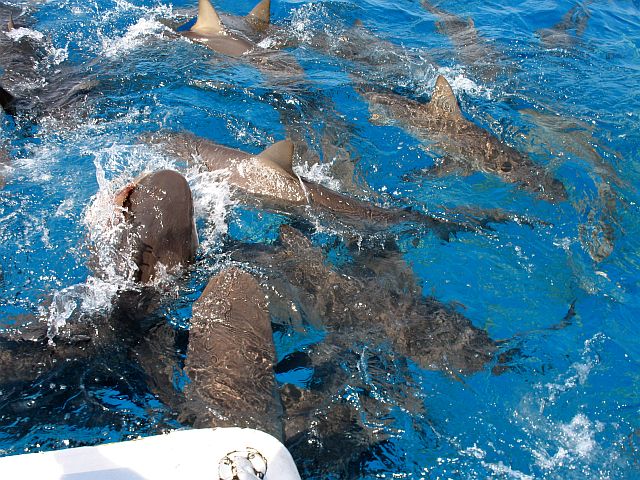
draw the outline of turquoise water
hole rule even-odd
[[[296,167],[302,175],[377,204],[439,214],[456,207],[499,208],[534,221],[534,229],[511,221],[484,233],[462,233],[447,243],[428,233],[391,232],[426,294],[452,304],[480,328],[518,350],[506,373],[493,375],[490,368],[458,378],[392,362],[365,369],[367,353],[385,346],[353,345],[363,362],[344,368],[370,387],[368,404],[359,391],[343,392],[372,436],[384,439],[346,473],[334,472],[335,478],[634,478],[640,476],[640,342],[635,326],[639,309],[638,186],[640,179],[640,4],[621,0],[579,4],[589,15],[584,29],[568,30],[561,43],[546,45],[536,31],[558,24],[574,2],[441,2],[440,9],[472,20],[486,49],[475,61],[436,28],[436,17],[415,1],[273,1],[272,19],[283,31],[271,33],[265,44],[277,36],[296,40],[287,51],[304,69],[304,75],[267,76],[241,60],[225,57],[171,35],[164,23],[177,24],[193,16],[193,2],[110,1],[11,2],[34,19],[29,31],[45,53],[26,81],[14,85],[25,90],[67,71],[98,82],[85,103],[34,122],[1,117],[1,139],[7,143],[12,161],[2,169],[7,184],[0,192],[0,323],[5,327],[17,326],[26,318],[52,322],[61,311],[43,306],[53,297],[77,310],[106,310],[111,285],[91,282],[90,247],[103,240],[105,199],[144,171],[168,167],[183,169],[194,192],[201,245],[197,264],[187,278],[169,288],[161,315],[178,328],[186,328],[191,305],[211,274],[227,261],[223,247],[231,241],[272,243],[285,216],[233,204],[225,188],[137,140],[141,133],[162,129],[185,130],[232,147],[256,153],[286,135],[283,118],[290,120],[315,153]],[[42,379],[22,389],[0,392],[0,454],[12,454],[127,439],[179,427],[168,409],[136,380],[142,374],[124,362],[115,366],[94,365],[74,380]],[[354,76],[415,99],[429,100],[438,73],[449,79],[465,115],[553,172],[567,187],[569,201],[551,204],[488,175],[430,177],[423,172],[438,156],[421,148],[421,141],[397,125],[373,125],[367,104],[354,88]],[[343,261],[339,240],[349,235],[335,225],[319,225],[313,239],[336,265]],[[317,341],[322,333],[293,331],[276,329],[276,347],[279,357]],[[245,15],[254,5],[244,1],[216,1],[219,12]],[[574,300],[576,316],[564,330],[549,329],[562,320]],[[304,478],[329,478],[316,466],[304,466]],[[304,384],[306,372],[293,372],[278,379]],[[346,38],[358,55],[344,55]],[[349,30],[358,18],[365,29]],[[485,75],[488,63],[497,75]],[[371,399],[386,408],[370,408]]]

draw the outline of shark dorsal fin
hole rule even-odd
[[[295,176],[292,167],[294,148],[293,142],[287,139],[278,142],[272,145],[259,154],[258,158],[269,161],[276,164],[290,175]]]
[[[198,13],[197,20],[193,27],[190,30],[196,33],[206,35],[220,35],[225,33],[225,30],[220,18],[209,0],[199,0]]]
[[[427,107],[432,110],[436,110],[439,112],[445,112],[450,115],[455,116],[461,116],[462,114],[458,102],[450,85],[443,75],[439,75],[437,79],[433,94],[430,102]]]
[[[14,103],[16,99],[13,95],[6,90],[0,85],[0,107],[7,113],[11,115],[15,115],[15,107]]]
[[[7,31],[9,32],[15,29],[15,26],[12,15],[11,13],[7,24]]]
[[[261,0],[251,11],[246,17],[247,21],[248,21],[254,25],[254,27],[262,29],[266,28],[270,23],[270,4],[271,0]]]

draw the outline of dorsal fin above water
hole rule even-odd
[[[462,114],[458,102],[450,85],[443,75],[439,75],[437,79],[432,97],[428,107],[431,110],[435,110],[439,112],[445,112],[450,115],[455,116],[461,116]]]
[[[276,164],[289,174],[295,176],[292,167],[294,148],[293,142],[287,139],[278,142],[272,145],[259,154],[258,158],[264,159]]]
[[[197,20],[193,27],[189,30],[199,34],[210,35],[217,35],[224,34],[225,30],[220,18],[209,0],[199,0],[198,13]]]
[[[252,23],[255,27],[260,28],[265,28],[269,25],[270,21],[270,6],[271,0],[261,0],[251,11],[246,17],[246,20]]]
[[[7,24],[7,31],[9,32],[15,29],[15,26],[12,15],[11,13]]]

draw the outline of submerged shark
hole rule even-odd
[[[469,18],[465,19],[444,10],[426,0],[422,0],[421,3],[423,7],[437,18],[435,26],[437,31],[450,39],[458,53],[460,60],[471,67],[485,81],[495,80],[501,71],[500,65],[504,60],[502,55],[491,43],[481,36],[475,26],[473,19]]]
[[[585,31],[590,17],[590,13],[587,7],[589,2],[585,2],[582,4],[577,4],[566,13],[559,22],[551,27],[537,30],[536,33],[544,46],[548,49],[561,48],[566,49],[572,47],[577,44]]]
[[[425,369],[446,371],[453,375],[468,374],[482,370],[491,360],[498,348],[485,331],[474,326],[470,320],[433,297],[422,297],[407,266],[402,262],[393,267],[393,275],[383,272],[392,264],[383,262],[381,269],[357,266],[340,270],[331,266],[320,248],[314,246],[302,233],[284,224],[280,230],[279,246],[240,248],[231,254],[234,260],[245,262],[260,270],[270,288],[269,296],[271,308],[283,320],[308,322],[328,330],[327,341],[332,345],[341,345],[347,349],[356,341],[370,345],[389,343],[392,350],[412,360]]]
[[[407,222],[413,222],[433,230],[440,238],[448,240],[451,234],[463,231],[474,231],[485,225],[473,221],[458,223],[429,216],[415,211],[383,208],[339,193],[300,177],[294,172],[292,166],[294,151],[293,143],[287,139],[276,143],[257,155],[220,145],[200,137],[185,133],[163,133],[159,138],[145,138],[147,142],[160,144],[165,151],[189,163],[203,164],[209,171],[221,173],[229,184],[246,197],[261,200],[263,205],[270,206],[286,211],[296,210],[302,207],[309,207],[321,214],[328,214],[340,221],[362,229],[377,230],[390,225]],[[510,219],[496,216],[487,221],[506,221]]]
[[[429,173],[440,175],[455,172],[466,174],[478,171],[497,175],[505,181],[513,183],[545,200],[553,202],[565,200],[567,195],[564,185],[526,155],[505,144],[492,134],[464,117],[451,87],[443,76],[438,76],[430,103],[422,103],[394,93],[380,93],[372,91],[365,91],[361,94],[368,102],[373,113],[373,121],[384,123],[389,117],[418,138],[432,143],[436,150],[444,152],[442,159]]]

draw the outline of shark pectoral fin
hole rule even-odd
[[[263,29],[267,27],[270,23],[270,4],[271,0],[262,0],[256,5],[246,17],[246,20],[253,24],[257,28]]]
[[[443,75],[439,75],[437,79],[431,100],[427,106],[428,110],[433,114],[445,114],[456,117],[462,117],[462,113],[459,106],[458,102],[450,85]]]
[[[224,27],[217,13],[209,0],[199,0],[198,15],[196,23],[191,29],[192,32],[204,35],[218,35],[226,33]]]
[[[277,142],[272,145],[259,154],[258,158],[277,164],[281,168],[290,175],[295,177],[292,167],[294,149],[294,145],[292,141],[288,139]]]

